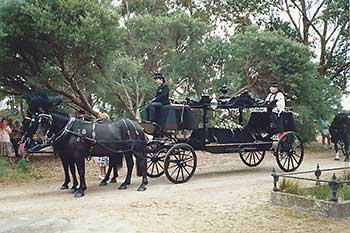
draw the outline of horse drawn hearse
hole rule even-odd
[[[77,198],[83,196],[86,189],[85,172],[85,159],[90,156],[109,156],[116,171],[122,164],[122,157],[126,159],[127,169],[127,175],[124,182],[120,185],[120,189],[126,189],[131,182],[131,174],[134,164],[131,156],[135,156],[138,175],[142,177],[139,191],[144,191],[148,182],[147,176],[152,177],[159,177],[165,173],[168,179],[174,183],[185,183],[194,175],[197,165],[196,150],[203,150],[214,153],[239,153],[244,164],[253,167],[259,165],[264,158],[266,151],[273,151],[279,167],[287,172],[296,170],[300,165],[304,157],[303,143],[296,131],[292,112],[285,112],[281,115],[283,122],[283,129],[277,129],[271,121],[270,112],[263,112],[253,111],[248,122],[245,127],[228,129],[224,128],[213,128],[208,126],[209,113],[214,109],[209,96],[203,96],[198,102],[188,99],[186,104],[174,105],[164,105],[161,109],[155,122],[145,122],[141,125],[126,118],[115,121],[87,121],[73,117],[61,112],[56,109],[61,102],[59,98],[50,98],[46,95],[39,95],[28,98],[28,115],[23,122],[23,139],[38,133],[44,135],[44,142],[31,149],[35,151],[51,145],[56,155],[61,159],[65,173],[65,181],[60,189],[67,189],[70,181],[68,170],[70,170],[73,180],[72,190]],[[250,108],[268,108],[267,104],[254,100],[247,92],[240,95],[220,101],[216,109],[230,111],[237,109],[240,114],[240,123],[243,123],[243,111]],[[201,111],[201,120],[195,120],[194,111]],[[147,140],[145,133],[154,136],[152,141]],[[109,178],[109,172],[101,183],[106,183]],[[75,167],[78,171],[79,183],[75,173]]]
[[[215,109],[212,103],[212,99],[208,96],[202,96],[200,100],[196,101],[188,99],[186,104],[168,105],[163,106],[159,111],[158,118],[153,122],[143,122],[141,125],[146,133],[153,136],[153,140],[148,143],[147,166],[147,175],[152,178],[162,176],[164,173],[171,182],[176,183],[184,183],[191,179],[195,172],[197,165],[197,161],[196,150],[200,150],[215,153],[239,153],[241,159],[244,164],[250,167],[258,166],[263,160],[267,151],[272,151],[281,170],[288,172],[294,171],[299,167],[303,160],[304,150],[303,142],[297,132],[292,112],[283,112],[281,116],[283,123],[283,128],[279,129],[274,125],[268,111],[260,111],[271,107],[269,103],[255,100],[247,91],[240,95],[228,98],[223,101],[219,101]],[[242,124],[243,120],[243,112],[248,109],[255,109],[250,115],[249,119],[244,127],[230,128],[231,129],[208,127],[210,111],[228,111],[238,110],[239,114],[239,123]],[[201,121],[195,119],[194,112],[199,110],[201,113]]]

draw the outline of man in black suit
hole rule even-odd
[[[158,114],[161,107],[161,106],[170,104],[169,97],[169,88],[166,82],[164,77],[161,73],[157,72],[154,76],[154,79],[158,86],[157,91],[155,96],[147,105],[145,109],[145,120],[148,121],[156,122],[156,118]]]

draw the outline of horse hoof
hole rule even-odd
[[[349,158],[345,158],[344,160],[345,162],[349,162],[350,161]]]
[[[69,188],[68,185],[62,185],[60,188],[60,190],[64,190]]]
[[[136,190],[139,191],[146,191],[147,187],[146,189],[146,186],[141,186]]]
[[[116,179],[111,179],[109,183],[117,183]]]
[[[70,192],[74,194],[75,193],[79,190],[78,189],[74,187],[73,186],[70,190]]]
[[[106,186],[107,185],[107,181],[104,181],[104,180],[100,182],[99,186]]]
[[[121,184],[123,185],[120,185],[118,189],[123,190],[127,189],[127,185]]]
[[[83,197],[84,196],[84,192],[78,191],[74,194],[75,199],[76,198]]]

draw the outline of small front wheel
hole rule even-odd
[[[240,150],[239,154],[241,159],[244,164],[250,167],[254,167],[259,165],[263,160],[265,155],[265,151],[248,151]]]
[[[184,183],[191,179],[195,172],[197,165],[197,159],[196,154],[193,148],[189,145],[185,143],[177,144],[170,148],[165,158],[164,168],[165,174],[171,182],[176,184],[180,183]]]
[[[277,148],[275,152],[277,163],[280,168],[285,172],[289,172],[294,171],[300,166],[303,160],[304,154],[304,150],[303,143],[300,137],[297,133],[291,131],[283,134],[281,138],[278,141]]]
[[[162,176],[164,173],[164,162],[165,156],[167,151],[163,144],[157,141],[153,141],[147,144],[147,173],[148,177],[152,178],[156,178]]]

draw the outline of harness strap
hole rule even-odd
[[[52,144],[60,140],[66,133],[70,131],[71,130],[69,130],[71,126],[76,119],[75,117],[71,117],[66,125],[62,131],[57,137],[52,137],[54,138],[50,140],[50,144],[51,142]]]
[[[130,140],[131,138],[131,134],[128,126],[125,120],[123,118],[122,120],[126,127],[127,133]]]
[[[92,138],[95,139],[96,138],[96,134],[95,130],[96,126],[96,122],[93,122],[92,125]]]
[[[131,124],[133,126],[136,136],[137,134],[137,139],[140,139],[140,134],[135,125],[134,122],[129,119],[127,119]]]

